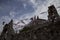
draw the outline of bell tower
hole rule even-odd
[[[54,5],[52,5],[48,7],[48,18],[49,22],[55,22],[58,17],[59,17],[58,13]]]

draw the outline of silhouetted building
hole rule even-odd
[[[55,22],[58,17],[59,17],[58,13],[54,5],[52,5],[48,7],[48,18],[49,22]]]
[[[0,37],[0,40],[60,40],[60,20],[58,19],[60,19],[56,9],[54,6],[55,5],[52,5],[48,7],[48,20],[42,19],[41,20],[38,16],[34,16],[34,17],[30,19],[32,20],[31,23],[27,24],[29,25],[24,26],[24,27],[21,31],[20,29],[20,33],[18,33],[18,34],[14,32],[13,27],[13,20],[12,20],[7,24],[3,27],[3,30]],[[55,23],[56,24],[51,24],[53,23]],[[58,22],[58,20],[59,20],[59,21]],[[49,22],[48,23],[48,21],[49,21]],[[3,24],[4,24],[4,23],[3,22]],[[52,22],[52,23],[51,23],[51,22]]]

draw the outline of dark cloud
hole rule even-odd
[[[30,1],[18,0],[0,0],[0,7],[2,7],[0,10],[0,16],[2,16],[9,15],[10,11],[14,11],[18,13],[19,15],[20,13],[20,16],[26,13],[29,13],[34,11],[34,9],[32,3],[28,2]],[[25,9],[23,4],[26,4],[26,8]]]

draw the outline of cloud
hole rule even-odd
[[[2,32],[3,28],[4,25],[1,23],[5,22],[5,25],[7,22],[8,24],[11,19],[9,16],[2,16],[0,19],[0,34]]]
[[[49,19],[47,18],[48,12],[47,14],[48,6],[52,5],[56,5],[54,6],[57,7],[60,5],[60,0],[31,0],[33,4],[34,4],[36,8],[34,12],[34,15],[38,15],[41,19]],[[46,12],[45,14],[41,14],[39,13],[44,13],[42,12]],[[56,9],[57,9],[57,8],[56,7]],[[59,12],[59,11],[58,10],[58,12]]]
[[[56,7],[57,5],[55,5],[55,4],[58,4],[58,3],[56,3],[56,1],[58,2],[57,0],[55,1],[55,0],[45,0],[45,1],[42,1],[42,0],[30,0],[30,2],[32,2],[33,3],[33,7],[36,10],[34,12],[32,12],[32,14],[27,15],[25,14],[25,15],[23,15],[20,17],[22,19],[22,18],[24,19],[24,18],[28,17],[28,18],[33,17],[34,15],[39,16],[39,18],[41,18],[41,19],[48,19],[47,15],[48,15],[47,9],[48,10],[48,6],[53,5],[54,4]],[[39,14],[45,12],[44,14]],[[26,23],[30,21],[26,21]],[[28,16],[31,15],[31,16]],[[52,4],[52,3],[54,3]],[[43,3],[42,3],[43,2]]]
[[[58,8],[57,7],[59,7],[60,6],[60,0],[11,0],[9,1],[9,0],[4,0],[2,1],[2,0],[0,0],[0,3],[1,5],[0,5],[0,9],[1,11],[0,12],[1,15],[0,15],[1,16],[0,21],[1,23],[0,24],[1,24],[1,26],[0,27],[3,28],[1,27],[2,26],[2,23],[4,21],[8,23],[12,19],[14,20],[14,23],[20,22],[18,25],[15,26],[15,28],[18,30],[18,28],[19,26],[18,25],[26,25],[20,22],[20,20],[23,20],[27,25],[30,21],[29,18],[33,17],[34,15],[39,16],[39,18],[41,18],[41,19],[48,19],[47,16],[48,15],[47,9],[48,10],[48,6],[49,6],[51,5],[54,4],[58,11],[58,13],[60,13],[60,9]],[[28,20],[24,20],[24,19],[28,19]],[[42,15],[41,13],[43,13]],[[21,29],[21,27],[19,29]],[[45,13],[44,13],[45,12]],[[2,16],[1,16],[2,15]],[[2,22],[1,22],[2,21]]]

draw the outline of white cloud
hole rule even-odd
[[[60,6],[60,0],[45,0],[44,2],[42,0],[38,0],[38,2],[36,2],[36,0],[29,0],[31,4],[32,3],[33,4],[33,7],[35,9],[35,11],[31,13],[26,14],[22,15],[16,18],[15,20],[14,18],[17,13],[13,11],[14,9],[12,11],[10,11],[10,15],[11,17],[8,16],[4,16],[1,18],[0,23],[2,19],[4,21],[7,22],[8,21],[9,22],[11,20],[12,17],[14,19],[14,23],[20,22],[18,25],[15,26],[16,29],[21,29],[21,27],[20,28],[18,28],[19,26],[18,25],[26,25],[20,22],[20,20],[24,20],[25,23],[28,24],[30,21],[29,18],[33,17],[35,15],[39,16],[41,19],[48,19],[47,16],[48,15],[47,10],[48,10],[48,6],[50,6],[50,5],[54,4],[57,9],[58,6]],[[25,9],[26,8],[26,4],[23,4]],[[39,14],[43,12],[46,12],[46,13],[43,14]],[[60,13],[60,9],[58,9],[59,10],[58,13]],[[28,18],[28,20],[24,20],[24,19],[27,19]],[[41,4],[40,2],[42,2]],[[24,0],[25,1],[25,0]],[[1,23],[0,24],[1,24]],[[1,28],[2,28],[2,27]]]
[[[39,16],[41,18],[46,19],[48,18],[44,18],[47,17],[47,13],[43,15],[39,13],[47,11],[48,7],[47,9],[48,6],[46,5],[47,3],[46,4],[47,0],[42,3],[41,4],[42,0],[37,0],[37,3],[36,0],[31,0],[31,1],[34,5],[36,8],[34,12],[32,13],[35,15]],[[43,17],[43,16],[44,16],[45,17]]]
[[[57,7],[60,5],[60,0],[46,0],[42,2],[44,3],[40,3],[43,1],[41,0],[37,0],[39,2],[36,2],[36,0],[32,0],[31,1],[35,6],[37,9],[35,9],[34,14],[34,15],[38,15],[40,18],[45,19],[49,19],[47,18],[48,12],[47,14],[48,6],[52,5],[56,5],[54,6]],[[42,12],[47,12],[44,14],[39,14]],[[59,11],[58,10],[58,12],[59,12]]]
[[[17,12],[11,11],[10,14],[11,17],[15,17],[16,13]]]
[[[3,22],[5,22],[5,24],[9,22],[11,19],[9,16],[2,16],[0,19],[0,32],[2,32],[4,24],[3,26]]]

